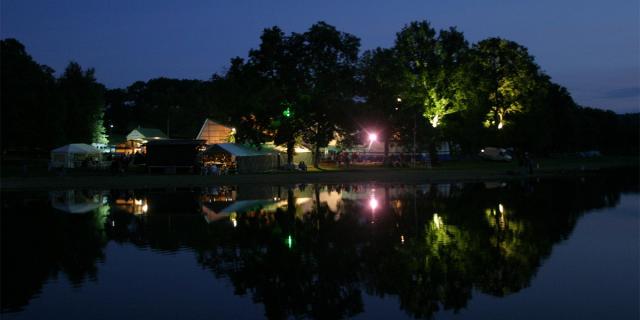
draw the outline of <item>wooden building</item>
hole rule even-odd
[[[146,128],[138,127],[132,130],[129,134],[126,135],[126,141],[120,143],[116,143],[116,153],[121,153],[129,155],[136,153],[145,153],[144,146],[149,141],[157,140],[168,139],[168,136],[164,134],[161,130],[153,128]]]

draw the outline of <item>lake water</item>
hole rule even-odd
[[[381,319],[423,318],[526,319],[638,319],[640,295],[639,190],[637,172],[630,174],[499,182],[408,185],[353,184],[349,185],[239,186],[180,189],[36,191],[2,193],[2,319],[175,319],[338,318]]]

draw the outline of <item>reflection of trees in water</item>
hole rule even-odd
[[[3,193],[2,222],[2,307],[2,311],[17,311],[27,304],[33,296],[39,294],[44,282],[63,274],[74,287],[81,287],[87,280],[96,281],[97,270],[96,263],[104,261],[103,249],[107,241],[103,226],[105,211],[99,209],[82,215],[74,214],[52,213],[50,205],[46,200],[46,196],[14,195],[10,193]],[[42,200],[28,201],[33,198]]]
[[[368,200],[370,190],[361,186],[335,186],[289,190],[283,187],[278,197],[286,198],[286,205],[274,211],[257,209],[236,215],[237,228],[227,220],[207,224],[201,214],[200,193],[186,190],[168,193],[145,191],[135,195],[149,200],[149,214],[137,216],[113,209],[105,230],[109,239],[165,251],[176,251],[186,247],[194,250],[198,263],[210,269],[216,277],[229,279],[238,295],[249,294],[255,302],[263,304],[269,318],[297,317],[332,318],[348,317],[363,312],[362,293],[398,296],[403,310],[415,317],[429,317],[440,309],[459,310],[466,306],[474,290],[498,296],[504,296],[527,287],[543,261],[549,256],[554,245],[568,238],[582,213],[588,210],[616,205],[621,191],[637,191],[637,183],[632,176],[625,181],[604,176],[587,178],[584,182],[573,179],[512,182],[504,186],[475,184],[410,188],[393,186],[377,187],[377,205],[373,216]],[[77,285],[95,276],[96,262],[102,260],[105,238],[100,228],[90,224],[90,216],[50,215],[43,203],[40,214],[3,216],[3,240],[24,244],[17,248],[3,249],[3,309],[24,305],[51,275],[62,271]],[[294,207],[297,196],[315,200],[306,212]],[[343,197],[338,203],[318,202],[327,198],[327,190],[342,192]],[[4,268],[8,261],[22,261],[11,269]],[[14,277],[7,286],[6,274]]]
[[[239,293],[251,292],[255,300],[265,304],[269,316],[322,316],[314,312],[319,301],[325,303],[322,308],[333,312],[321,315],[334,317],[352,315],[362,309],[360,289],[381,296],[390,294],[399,296],[402,308],[415,317],[428,317],[442,309],[458,310],[465,307],[474,289],[497,296],[504,296],[527,287],[544,259],[550,255],[553,245],[568,238],[581,214],[587,210],[615,205],[618,200],[620,187],[600,180],[605,178],[591,178],[597,181],[583,183],[576,180],[532,182],[510,184],[503,188],[488,189],[482,184],[472,184],[451,192],[449,198],[439,197],[434,191],[420,192],[408,193],[389,201],[381,199],[374,225],[361,217],[369,214],[366,204],[358,200],[343,201],[339,220],[326,206],[317,206],[300,220],[288,219],[283,211],[276,214],[275,224],[262,224],[254,217],[238,216],[240,229],[235,231],[243,237],[239,250],[234,240],[224,245],[231,248],[225,251],[208,251],[200,262],[212,268],[220,276],[229,276]],[[284,242],[287,232],[293,232],[296,243],[291,251]]]

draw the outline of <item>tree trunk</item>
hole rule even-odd
[[[313,164],[315,168],[319,168],[320,154],[320,148],[318,143],[315,144],[314,157],[314,164]]]
[[[292,165],[295,148],[295,141],[292,139],[287,142],[287,163],[288,165]]]
[[[292,219],[295,217],[296,207],[296,203],[293,190],[292,188],[288,188],[287,193],[287,211],[288,219]]]
[[[433,142],[429,143],[429,154],[431,162],[431,166],[433,167],[437,165],[438,163],[438,159],[437,142]]]

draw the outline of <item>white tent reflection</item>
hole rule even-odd
[[[51,201],[52,207],[61,211],[74,214],[83,214],[92,211],[101,207],[106,203],[106,197],[99,193],[93,194],[89,194],[85,192],[74,190],[69,190],[65,191],[52,191],[48,193]]]
[[[206,204],[202,204],[202,212],[206,221],[209,223],[223,219],[228,218],[230,215],[253,211],[275,212],[277,208],[283,207],[287,204],[286,200],[276,201],[269,199],[262,199],[260,200],[240,200],[229,203],[223,203],[227,205],[219,209],[213,208]]]

